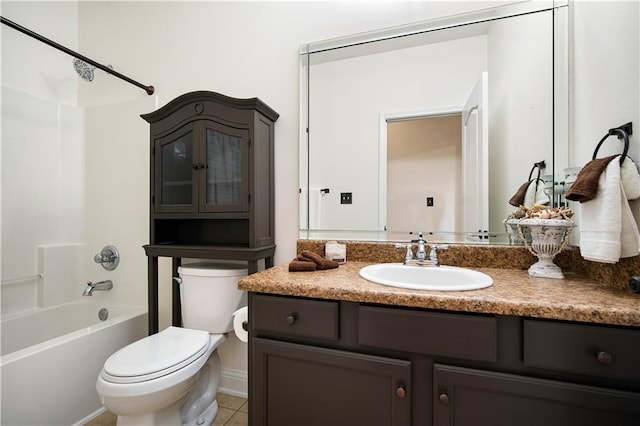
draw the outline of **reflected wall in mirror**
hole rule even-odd
[[[432,22],[416,25],[406,34],[365,43],[350,40],[345,47],[331,48],[332,43],[303,46],[301,58],[303,83],[302,98],[300,222],[301,238],[382,239],[406,239],[410,231],[433,233],[432,239],[452,241],[508,243],[502,221],[516,208],[507,203],[527,177],[534,162],[545,160],[547,167],[543,174],[554,176],[566,166],[567,140],[562,134],[567,125],[566,107],[562,104],[567,98],[565,18],[566,8],[562,7],[511,16],[506,8],[502,10],[506,16],[483,18],[478,13],[449,19],[442,29]],[[385,30],[386,37],[395,31]]]

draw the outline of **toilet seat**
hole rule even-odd
[[[121,384],[138,383],[155,379],[172,373],[181,369],[190,364],[208,352],[210,345],[219,345],[214,340],[212,335],[205,331],[182,328],[172,326],[156,334],[144,338],[119,350],[108,358],[101,373],[102,378],[108,382]],[[220,340],[224,339],[224,335],[219,335]]]

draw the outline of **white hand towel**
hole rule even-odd
[[[536,204],[540,205],[544,205],[549,204],[550,200],[544,190],[545,185],[543,181],[539,180],[533,179],[527,188],[525,195],[523,205],[528,208],[532,208]]]
[[[640,234],[637,224],[627,200],[634,200],[640,197],[640,177],[637,166],[630,158],[626,158],[621,167],[621,197],[622,201],[621,218],[621,251],[620,258],[632,257],[640,254]]]
[[[624,161],[621,168],[618,157],[609,163],[600,177],[598,185],[598,191],[594,199],[580,204],[580,247],[582,256],[588,260],[606,263],[616,263],[620,258],[636,255],[640,249],[640,238],[636,224],[627,201],[627,197],[640,197],[640,179],[636,165],[628,158]],[[625,187],[629,188],[629,193],[625,194]]]

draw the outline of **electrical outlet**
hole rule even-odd
[[[433,207],[434,205],[434,198],[432,197],[427,197],[426,199],[426,203],[427,207]]]
[[[340,203],[343,204],[352,204],[352,193],[350,192],[342,192],[340,196]]]

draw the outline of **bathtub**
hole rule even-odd
[[[106,359],[118,349],[147,335],[147,316],[146,307],[132,306],[105,306],[90,300],[80,300],[3,319],[1,323],[1,353],[0,361],[1,397],[1,425],[70,425],[83,423],[103,410],[95,388],[97,377]],[[104,321],[99,318],[99,311],[104,308],[108,311],[108,318]]]

